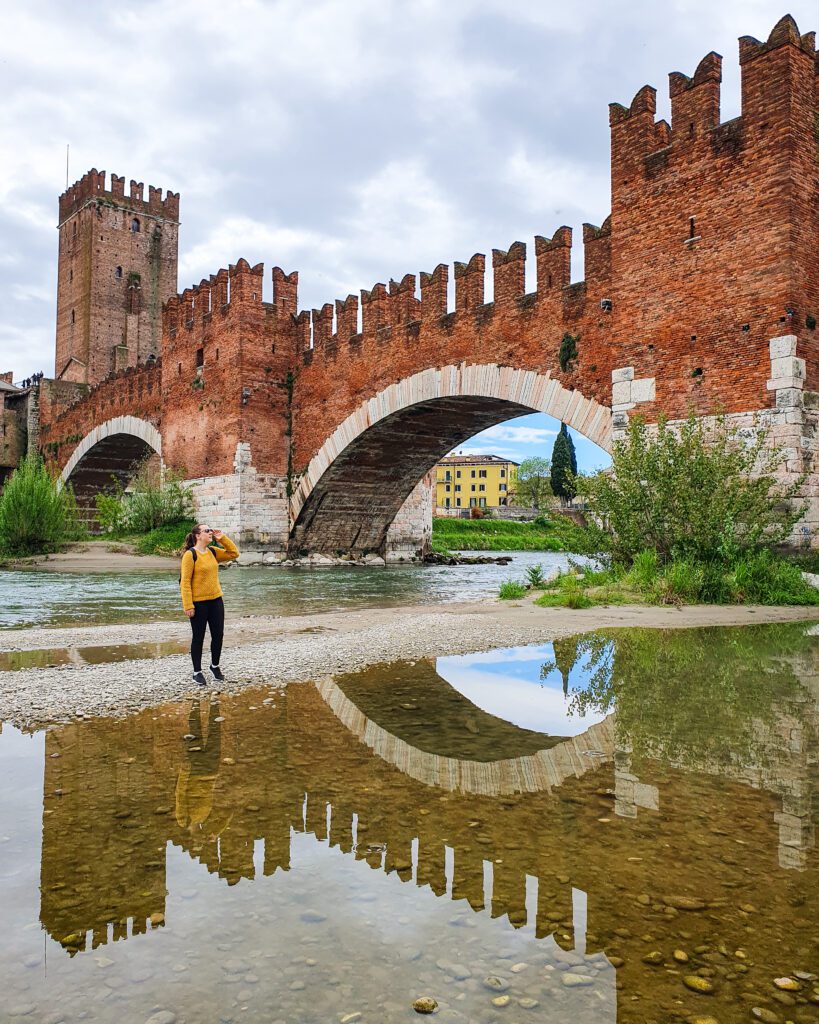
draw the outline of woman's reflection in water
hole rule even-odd
[[[221,723],[218,702],[209,702],[207,729],[203,729],[201,706],[200,701],[194,701],[189,714],[186,743],[186,760],[180,769],[176,790],[176,816],[177,824],[194,836],[206,841],[216,839],[227,827],[232,816],[223,812],[213,813],[214,792],[219,772],[221,756]]]

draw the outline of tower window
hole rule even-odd
[[[199,368],[203,367],[204,363],[204,352],[203,348],[196,349],[196,367]]]
[[[131,222],[131,230],[134,234],[140,232],[140,221],[138,217],[134,217]]]
[[[118,279],[122,279],[123,275],[123,271],[121,266],[117,266],[115,270],[115,277]]]
[[[71,324],[75,324],[75,311],[73,308],[71,311]]]
[[[72,283],[73,281],[73,269],[69,270],[69,282]]]

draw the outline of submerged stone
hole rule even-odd
[[[714,984],[707,978],[701,977],[697,975],[690,975],[683,978],[684,985],[692,991],[702,994],[710,994],[714,992]]]

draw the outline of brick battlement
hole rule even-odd
[[[147,202],[144,197],[144,184],[131,179],[128,197],[125,193],[125,178],[111,174],[111,188],[106,190],[106,171],[99,171],[92,169],[65,191],[59,198],[59,220],[61,224],[68,218],[90,202],[97,200],[124,207],[133,212],[174,221],[179,221],[179,194],[168,190],[163,199],[162,189],[149,185]]]
[[[297,315],[299,350],[312,354],[347,343],[358,344],[363,338],[385,340],[399,330],[406,329],[411,333],[421,325],[439,325],[443,320],[450,329],[458,319],[474,315],[484,320],[498,310],[517,310],[523,302],[528,307],[542,302],[551,307],[557,303],[569,321],[582,314],[577,299],[586,295],[586,284],[603,287],[608,282],[611,271],[611,220],[609,216],[600,227],[589,224],[582,226],[587,280],[570,285],[572,230],[561,226],[551,238],[535,236],[537,285],[535,292],[525,296],[526,244],[517,240],[506,250],[492,249],[493,302],[485,302],[486,255],[476,252],[468,262],[454,262],[455,308],[448,312],[447,295],[450,267],[440,263],[432,273],[420,272],[420,298],[417,294],[417,276],[407,273],[400,281],[380,282],[360,292],[362,323],[360,333],[358,327],[359,297],[354,294]]]
[[[703,58],[692,76],[673,71],[669,76],[669,93],[672,113],[670,126],[665,120],[655,121],[656,89],[648,84],[639,89],[628,107],[616,102],[609,104],[609,120],[612,131],[612,167],[649,157],[667,148],[686,151],[691,144],[703,138],[712,145],[715,156],[737,155],[742,147],[719,145],[726,133],[720,131],[720,91],[722,75],[722,56],[712,51]],[[739,40],[739,62],[742,79],[742,113],[729,134],[737,141],[742,135],[740,126],[748,123],[755,128],[763,121],[769,130],[776,119],[784,120],[793,114],[794,102],[803,86],[806,94],[819,96],[819,64],[813,32],[801,35],[793,18],[788,14],[776,24],[765,43],[747,35]],[[768,141],[756,136],[753,143],[765,147]],[[792,81],[786,85],[784,79],[785,64]],[[657,170],[656,160],[651,170]]]
[[[223,318],[238,310],[245,314],[256,307],[259,313],[268,311],[275,316],[285,317],[296,311],[298,272],[287,275],[278,267],[272,268],[273,302],[263,302],[264,265],[260,263],[252,267],[242,258],[237,262],[173,296],[163,306],[163,337],[173,339],[182,331],[192,331],[199,326],[211,323],[217,316]]]

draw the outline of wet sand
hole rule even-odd
[[[639,606],[600,607],[582,610],[538,608],[531,599],[510,603],[495,600],[442,606],[371,609],[283,617],[251,616],[228,619],[222,666],[229,680],[220,689],[230,693],[254,686],[278,687],[296,681],[321,679],[376,663],[477,652],[499,647],[548,642],[554,638],[607,627],[681,628],[819,619],[816,608],[697,606],[674,608]],[[84,716],[120,716],[167,701],[203,694],[191,681],[188,655],[175,656],[95,665],[67,665],[0,673],[0,718],[23,728]],[[36,628],[8,631],[0,635],[0,649],[9,651],[110,645],[175,640],[187,643],[190,635],[188,621],[180,615],[179,621],[72,628]]]

